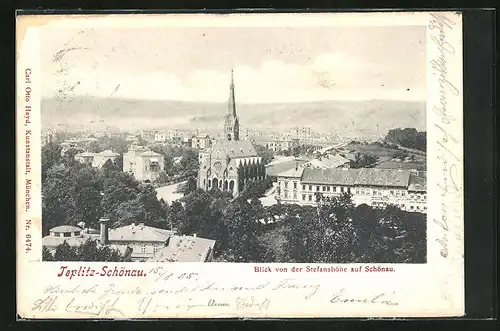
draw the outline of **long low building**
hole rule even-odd
[[[403,210],[427,213],[426,172],[413,170],[367,168],[355,169],[340,168],[332,169],[318,169],[297,167],[281,173],[277,177],[278,187],[275,199],[283,203],[292,203],[302,205],[315,205],[318,198],[339,196],[343,193],[351,193],[354,205],[366,204],[376,207],[384,207],[388,205],[394,205]]]

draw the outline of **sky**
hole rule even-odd
[[[223,102],[227,100],[231,69],[234,69],[237,102],[247,103],[302,102],[329,100],[368,100],[372,99],[414,101],[425,101],[425,44],[426,32],[423,26],[378,26],[374,27],[243,27],[231,28],[183,27],[71,29],[44,28],[42,34],[43,97],[89,96],[152,100],[175,100],[199,102]]]

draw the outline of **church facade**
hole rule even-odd
[[[224,191],[230,191],[236,197],[241,193],[249,181],[261,181],[265,179],[265,167],[262,162],[262,158],[258,156],[254,146],[249,140],[239,140],[240,125],[236,110],[234,81],[232,71],[228,107],[224,119],[224,134],[222,138],[216,141],[214,145],[204,151],[200,151],[199,156],[200,169],[199,167],[197,184],[200,189],[207,190],[217,188]]]

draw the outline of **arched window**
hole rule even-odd
[[[229,185],[229,189],[230,191],[234,191],[234,180],[230,180]]]
[[[212,182],[211,179],[208,179],[208,187],[210,190]]]

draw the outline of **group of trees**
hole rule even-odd
[[[130,262],[131,250],[129,247],[123,255],[118,250],[110,248],[109,246],[100,246],[96,240],[89,238],[81,246],[75,247],[71,246],[65,241],[57,247],[53,255],[45,246],[42,251],[42,261],[95,261],[118,262]]]
[[[209,191],[197,190],[183,198],[184,206],[176,201],[170,207],[175,226],[180,233],[190,235],[194,233],[201,237],[217,240],[215,255],[216,261],[239,262],[283,262],[358,263],[368,262],[389,263],[426,263],[426,218],[425,214],[404,212],[392,205],[380,210],[366,205],[354,206],[349,195],[345,194],[336,198],[320,199],[318,207],[281,204],[264,207],[256,197],[249,200],[241,196],[235,199],[228,193],[216,189]]]
[[[350,167],[355,169],[360,168],[367,168],[374,167],[377,163],[379,161],[379,157],[375,155],[357,152],[354,156],[356,158],[350,162]]]
[[[267,164],[271,162],[273,160],[274,156],[273,152],[263,145],[255,144],[254,146],[258,156],[260,156],[262,159],[263,164]]]
[[[100,217],[109,217],[115,226],[126,225],[139,220],[152,225],[165,219],[165,212],[164,203],[157,198],[155,189],[149,185],[142,185],[130,175],[122,172],[118,167],[111,162],[107,162],[102,168],[97,169],[60,156],[60,147],[52,142],[42,147],[42,204],[43,232],[45,236],[52,227],[65,224],[76,225],[81,222],[91,227],[96,227]]]
[[[417,129],[413,128],[406,128],[402,129],[400,128],[389,130],[384,140],[389,143],[400,145],[404,147],[417,149],[422,151],[426,151],[426,132],[417,131]]]

